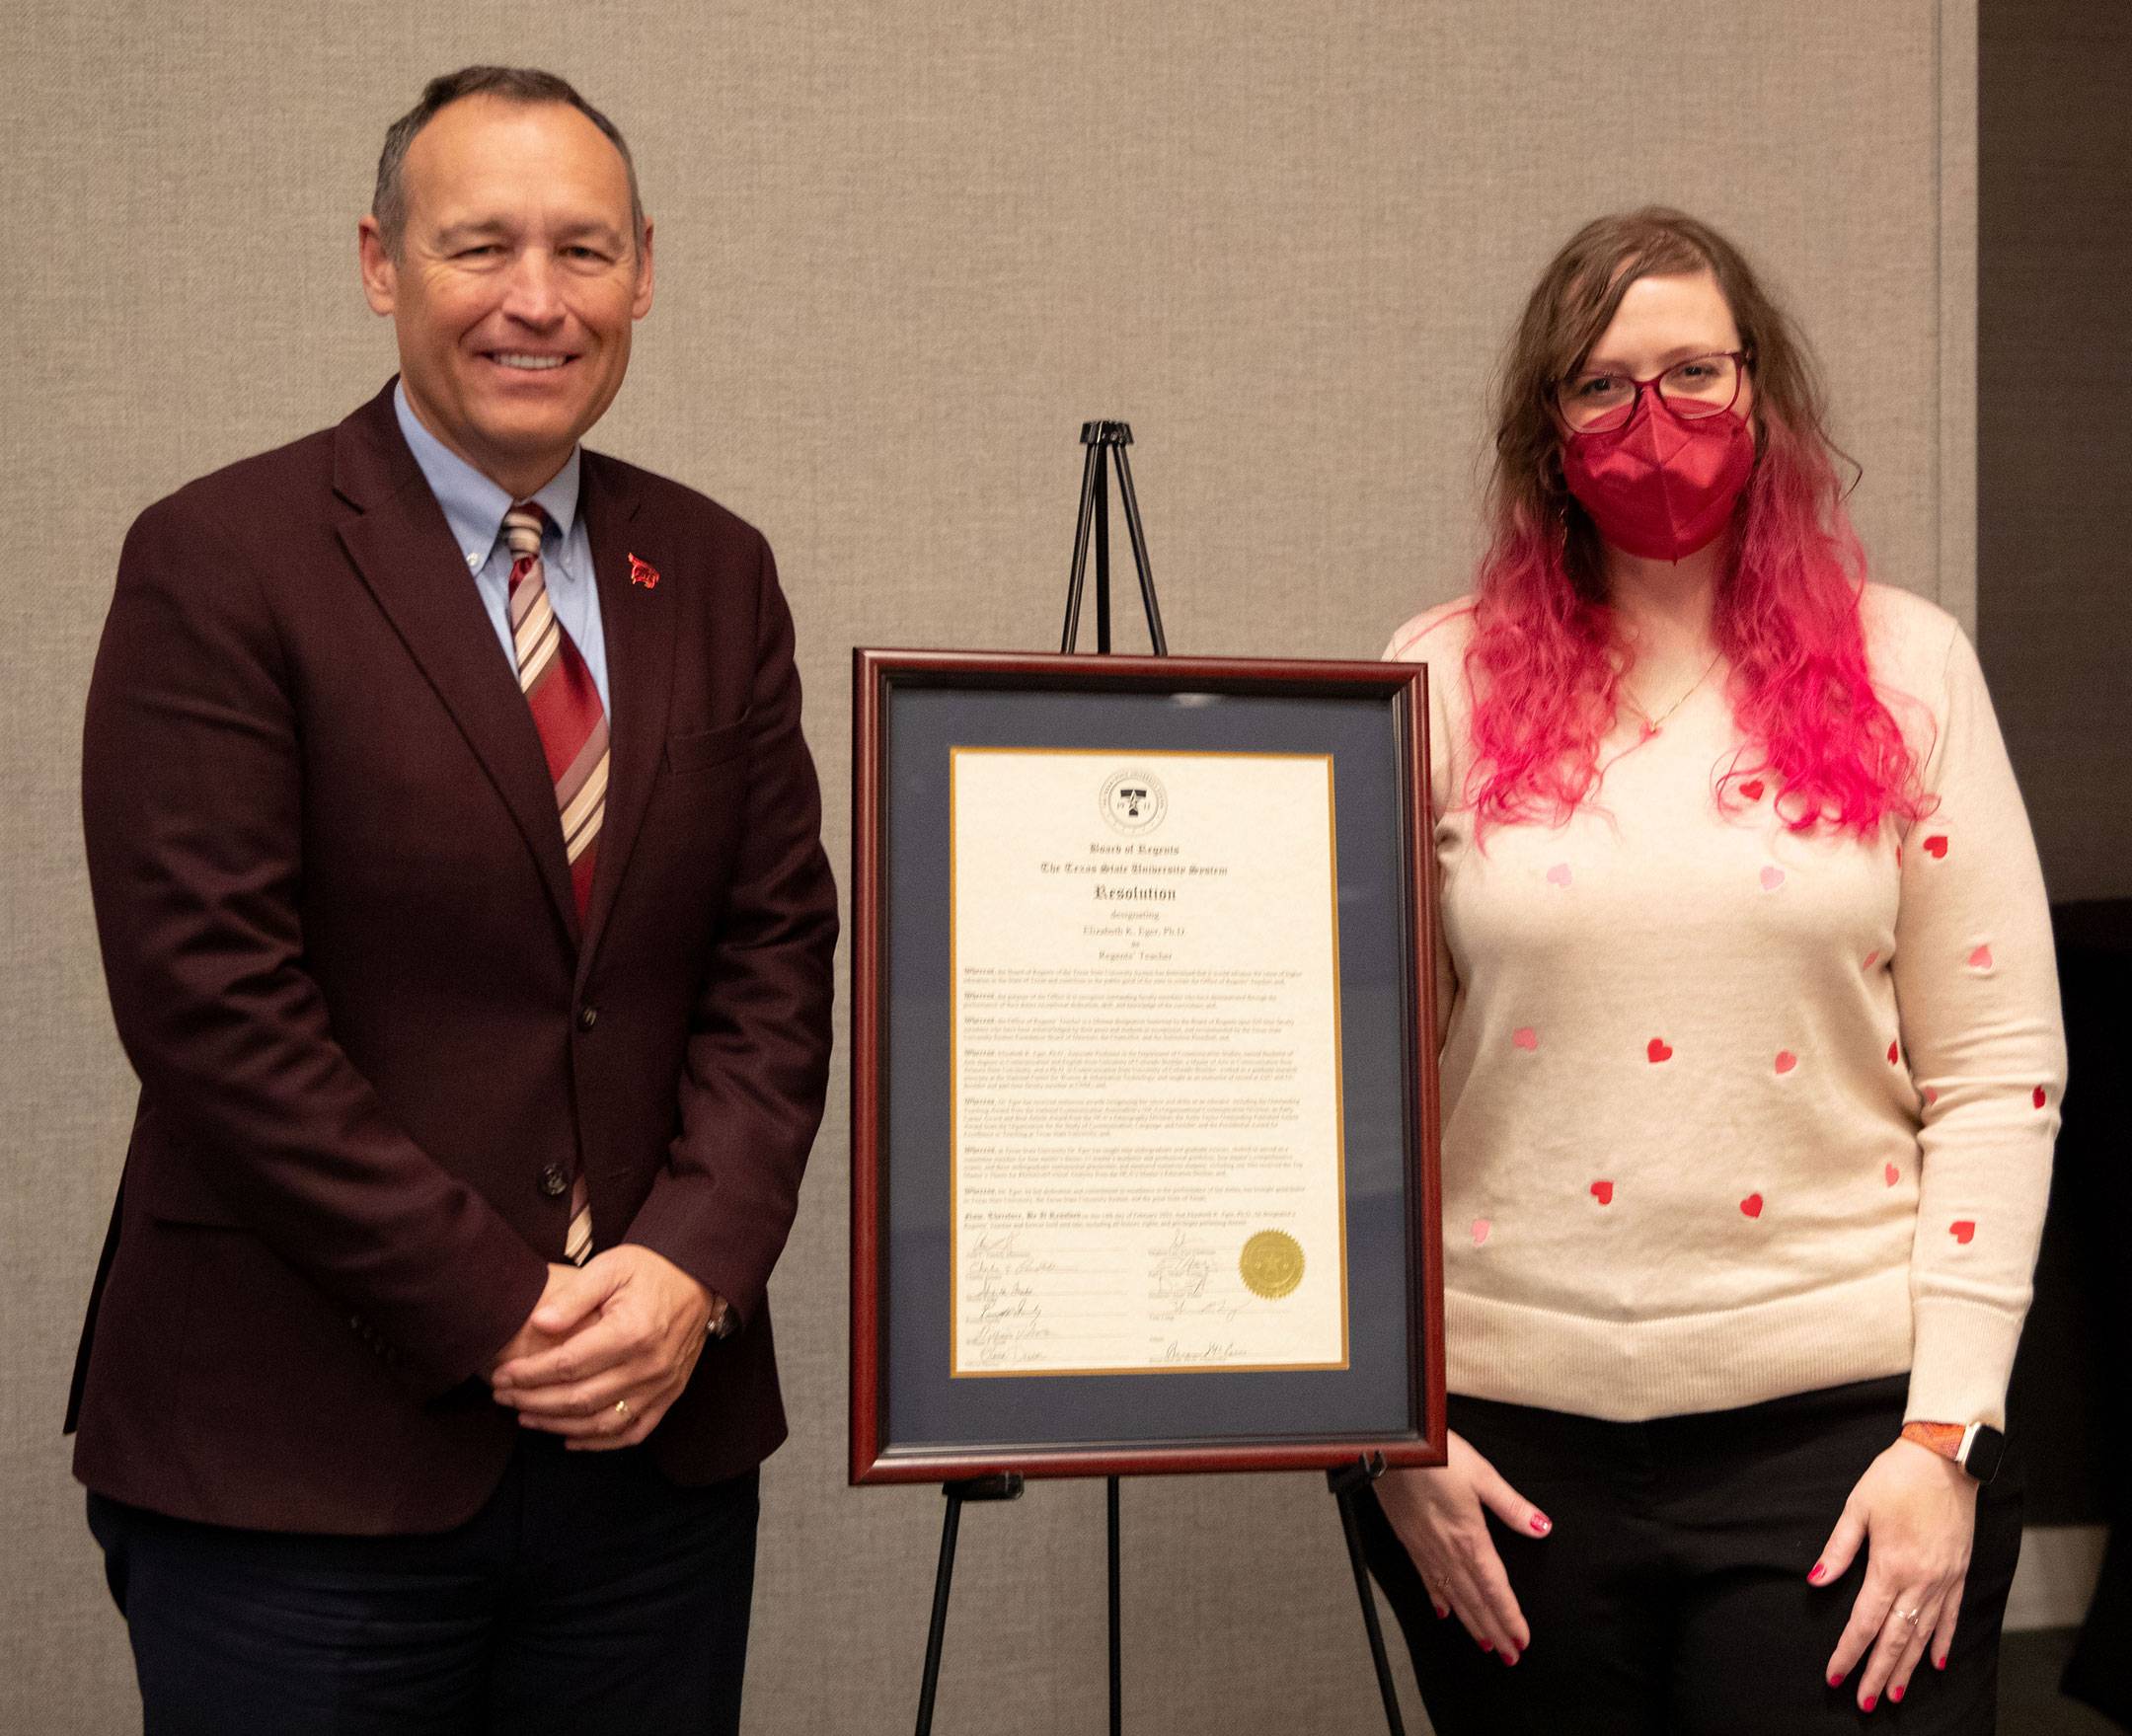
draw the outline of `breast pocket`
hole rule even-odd
[[[745,717],[733,722],[706,730],[669,735],[665,746],[664,769],[669,776],[704,771],[739,758],[747,752],[749,744],[750,719]]]

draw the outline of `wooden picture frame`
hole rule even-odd
[[[1332,1468],[1379,1454],[1391,1466],[1444,1461],[1442,1305],[1426,672],[1420,664],[860,650],[854,652],[850,1479],[855,1483],[947,1480],[1011,1472],[1034,1476]],[[1238,762],[1220,774],[1243,784],[1322,763],[1333,904],[1330,916],[1338,1149],[1338,1262],[1339,1323],[1338,1358],[1259,1364],[1000,1369],[1015,1379],[985,1379],[955,1334],[970,1306],[955,1265],[954,861],[976,826],[967,807],[958,835],[954,792],[992,754],[1030,755],[1038,771],[1121,758],[1200,775],[1198,760]],[[1114,830],[1150,823],[1119,806]]]

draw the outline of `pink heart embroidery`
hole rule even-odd
[[[1880,956],[1879,951],[1875,949],[1867,954],[1861,964],[1862,971],[1870,971],[1878,961]]]
[[[1549,882],[1559,886],[1566,887],[1571,884],[1572,874],[1570,867],[1565,863],[1560,863],[1553,866],[1547,870],[1546,877]]]
[[[1886,1060],[1890,1066],[1899,1065],[1899,1047],[1897,1041],[1891,1041],[1886,1052]]]
[[[1764,891],[1773,891],[1784,884],[1786,877],[1784,870],[1773,867],[1766,867],[1761,870],[1760,879]]]
[[[1654,1065],[1662,1063],[1672,1058],[1674,1051],[1661,1037],[1652,1037],[1646,1047],[1647,1060]]]
[[[1471,1228],[1472,1244],[1477,1247],[1487,1242],[1491,1229],[1490,1221],[1485,1218],[1478,1218],[1473,1221]]]
[[[1764,1203],[1763,1197],[1758,1191],[1739,1201],[1739,1210],[1750,1219],[1758,1219],[1762,1212]]]
[[[1900,1176],[1900,1170],[1894,1163],[1889,1163],[1884,1166],[1884,1182],[1889,1187],[1894,1187],[1898,1183]]]
[[[1520,1027],[1513,1032],[1512,1039],[1514,1046],[1524,1051],[1531,1052],[1537,1050],[1537,1033],[1532,1027]]]
[[[1614,1184],[1610,1179],[1593,1180],[1588,1191],[1601,1206],[1611,1205],[1614,1193]]]
[[[1948,841],[1945,835],[1935,834],[1925,839],[1923,845],[1925,852],[1936,860],[1943,860],[1948,850]]]
[[[1738,788],[1738,792],[1742,798],[1750,802],[1759,800],[1764,793],[1764,784],[1758,778],[1742,783]]]
[[[1927,1104],[1936,1104],[1940,1094],[1937,1087],[1927,1086],[1922,1090]]]
[[[1988,943],[1979,945],[1968,956],[1966,962],[1970,968],[1981,971],[1990,971],[1993,967],[1994,961],[1991,948]]]
[[[1959,1245],[1966,1245],[1972,1241],[1976,1226],[1972,1220],[1956,1220],[1949,1225],[1949,1233]]]
[[[2046,1106],[2046,1092],[2044,1087],[2040,1085],[2034,1088],[2031,1099],[2033,1107],[2039,1110]]]
[[[1780,1050],[1775,1057],[1775,1072],[1780,1075],[1785,1075],[1793,1071],[1797,1064],[1797,1057],[1789,1050]]]

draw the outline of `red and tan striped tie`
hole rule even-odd
[[[603,814],[608,773],[608,724],[597,689],[579,651],[555,614],[547,590],[540,545],[548,516],[536,502],[516,503],[504,516],[502,529],[512,560],[509,576],[509,608],[519,683],[530,707],[555,788],[575,904],[581,923],[587,909]],[[591,1252],[591,1217],[587,1184],[581,1170],[573,1182],[565,1257],[581,1265]]]

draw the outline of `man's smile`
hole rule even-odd
[[[515,371],[536,372],[556,369],[574,359],[573,355],[521,351],[486,351],[486,358],[494,364]]]

